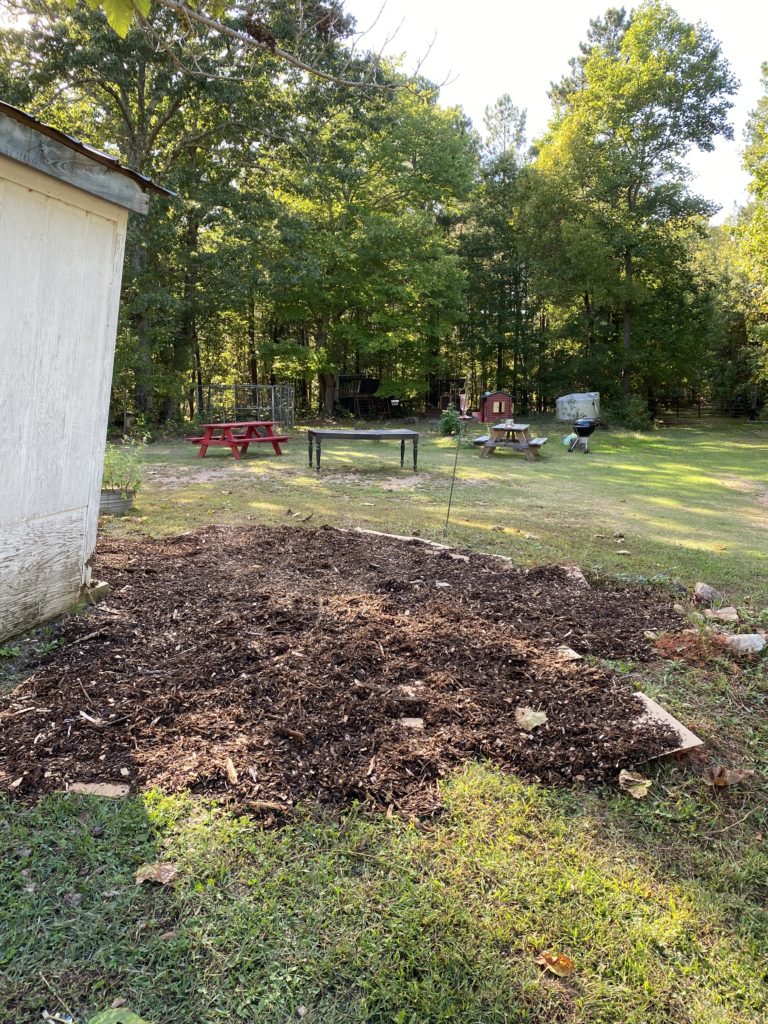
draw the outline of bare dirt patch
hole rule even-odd
[[[68,621],[60,637],[64,646],[46,656],[30,678],[0,703],[0,785],[23,797],[81,782],[128,782],[134,790],[153,785],[226,796],[240,805],[274,813],[306,798],[337,804],[360,798],[421,814],[438,805],[436,780],[466,759],[486,757],[530,778],[554,782],[612,780],[618,768],[645,760],[669,746],[669,733],[639,723],[638,704],[627,681],[595,664],[565,658],[558,645],[601,657],[644,660],[654,656],[644,631],[679,628],[682,623],[662,594],[649,588],[589,586],[578,572],[553,565],[523,571],[492,557],[444,551],[421,544],[329,529],[210,527],[190,534],[156,540],[104,539],[99,546],[97,572],[114,586],[108,605]],[[547,721],[527,733],[515,719],[520,707],[546,712]]]
[[[187,486],[191,483],[208,483],[230,479],[240,465],[233,460],[230,464],[219,466],[204,466],[198,463],[183,467],[158,465],[145,467],[145,477],[157,491],[172,490]]]
[[[727,643],[723,635],[702,633],[695,630],[685,630],[678,634],[661,637],[655,641],[656,650],[666,659],[676,660],[693,667],[706,668],[716,658],[729,659]]]
[[[394,491],[414,489],[428,482],[429,478],[426,474],[420,474],[416,473],[400,477],[393,477],[382,480],[379,485],[381,490],[386,491]]]

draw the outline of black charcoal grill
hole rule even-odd
[[[589,438],[595,430],[598,421],[594,419],[584,417],[576,420],[573,429],[578,436],[572,441],[568,448],[569,452],[573,452],[577,447],[582,447],[586,455],[590,453],[589,444]]]

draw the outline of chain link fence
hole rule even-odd
[[[279,422],[284,428],[293,427],[295,416],[295,389],[293,385],[282,384],[276,385],[255,385],[251,384],[225,385],[208,384],[203,386],[203,408],[199,411],[201,419],[208,422],[215,422],[253,420],[269,420]]]

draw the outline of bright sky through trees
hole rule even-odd
[[[578,53],[579,42],[586,38],[589,20],[603,14],[608,7],[622,5],[604,0],[550,0],[534,4],[511,3],[507,0],[416,0],[388,0],[381,16],[365,40],[377,47],[400,25],[395,39],[387,47],[388,54],[404,53],[406,71],[413,69],[435,40],[421,71],[436,82],[452,79],[441,91],[442,102],[460,104],[478,127],[482,127],[483,110],[507,91],[516,105],[527,108],[529,134],[535,137],[543,131],[549,116],[548,86],[568,71],[568,60]],[[734,141],[718,140],[715,153],[693,154],[690,162],[696,174],[695,189],[722,207],[718,222],[746,199],[747,176],[740,168],[744,126],[761,93],[760,64],[768,59],[768,5],[742,0],[671,0],[671,5],[685,20],[706,22],[722,44],[723,52],[741,83],[732,114],[735,133]],[[359,28],[370,27],[381,9],[383,0],[347,0],[346,9],[357,17]],[[628,10],[637,4],[625,3]]]

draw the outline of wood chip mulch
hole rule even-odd
[[[683,623],[660,591],[627,586],[590,586],[579,571],[554,565],[522,570],[489,556],[444,551],[423,544],[331,529],[210,527],[187,535],[156,540],[102,540],[94,574],[113,586],[106,603],[65,623],[60,644],[12,694],[0,700],[0,786],[23,798],[82,782],[128,782],[133,792],[151,786],[216,795],[244,808],[278,817],[301,800],[340,805],[358,798],[411,814],[429,813],[440,804],[436,781],[467,759],[487,758],[528,778],[552,783],[612,781],[621,767],[637,764],[670,748],[670,733],[638,722],[639,705],[628,682],[602,666],[568,659],[558,646],[607,659],[647,660],[655,655],[646,630],[679,630]],[[527,733],[515,722],[519,707],[546,712],[547,722]]]

